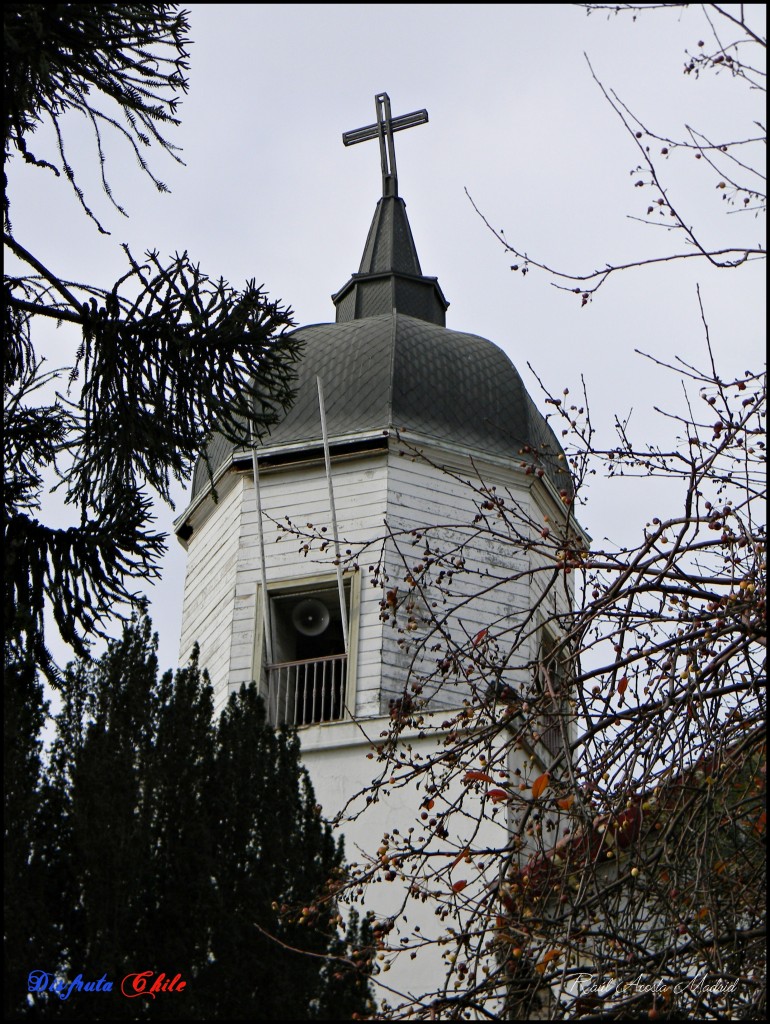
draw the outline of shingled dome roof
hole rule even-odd
[[[384,196],[378,203],[358,273],[332,298],[337,308],[337,322],[300,328],[295,335],[305,343],[298,367],[297,395],[293,405],[264,441],[259,454],[318,449],[322,440],[316,377],[321,376],[330,445],[336,447],[398,430],[410,438],[443,442],[473,454],[488,454],[517,462],[539,460],[556,489],[570,488],[569,478],[557,456],[562,450],[549,426],[528,395],[519,374],[505,353],[490,341],[444,327],[446,301],[436,279],[422,275],[403,200],[397,196]],[[207,449],[212,473],[245,454],[216,434]],[[193,499],[208,489],[211,479],[203,460],[199,460],[193,479]]]

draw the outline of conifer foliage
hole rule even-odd
[[[49,765],[31,807],[35,831],[25,889],[9,899],[21,942],[6,987],[6,1017],[117,1019],[344,1019],[369,1009],[367,976],[354,970],[349,948],[360,932],[355,922],[343,940],[338,907],[327,884],[327,899],[316,898],[330,879],[332,890],[344,873],[343,851],[322,819],[307,774],[301,766],[296,735],[270,727],[254,687],[235,693],[217,723],[212,718],[211,688],[195,657],[185,669],[159,677],[154,638],[148,618],[134,621],[98,662],[71,664],[63,680],[63,703]],[[67,1000],[47,992],[27,995],[27,975],[35,969],[67,978],[105,976],[114,986],[108,993],[73,992]],[[142,970],[183,976],[185,990],[129,999],[120,990],[122,978]]]
[[[12,656],[56,675],[44,638],[44,607],[49,606],[61,636],[80,656],[112,612],[132,599],[138,582],[156,577],[165,539],[152,528],[151,504],[156,497],[169,501],[172,480],[187,480],[214,426],[239,445],[262,433],[290,401],[296,343],[288,334],[292,314],[250,281],[241,291],[204,273],[186,252],[165,260],[152,249],[138,259],[125,247],[126,272],[115,282],[72,282],[63,252],[32,252],[22,232],[12,227],[10,189],[4,197],[4,242],[10,271],[4,278],[4,345],[2,363],[4,458],[4,607]],[[168,190],[147,164],[148,147],[179,159],[164,133],[176,126],[179,97],[187,88],[188,16],[174,4],[8,4],[4,7],[5,102],[3,140],[5,162],[24,160],[29,175],[54,175],[73,188],[90,224],[107,234],[93,202],[81,188],[67,148],[68,119],[82,115],[92,129],[104,193],[115,211],[124,214],[106,177],[112,144],[133,154],[158,190]],[[65,528],[42,521],[39,509],[54,481],[71,512],[72,525]],[[80,335],[74,366],[44,371],[62,364],[61,345],[51,344],[51,330],[58,322]]]

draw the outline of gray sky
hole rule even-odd
[[[600,440],[611,444],[613,415],[628,415],[640,441],[672,433],[652,407],[681,408],[680,385],[633,351],[707,364],[695,289],[699,282],[721,373],[727,378],[760,365],[764,332],[764,267],[759,263],[736,272],[715,272],[702,263],[631,271],[606,284],[588,307],[554,289],[542,273],[522,277],[474,212],[463,189],[512,242],[535,258],[574,271],[675,251],[683,245],[670,232],[643,226],[627,216],[644,216],[651,192],[634,187],[639,155],[590,74],[586,53],[597,75],[648,127],[679,137],[687,123],[717,140],[747,137],[765,105],[728,74],[697,79],[682,72],[686,49],[713,42],[699,8],[646,12],[642,17],[590,15],[570,5],[303,5],[191,4],[191,88],[180,109],[183,125],[171,138],[183,148],[184,168],[158,154],[151,163],[173,193],[158,196],[117,139],[109,139],[107,177],[130,219],[112,213],[95,176],[95,151],[87,130],[73,124],[69,151],[95,208],[113,232],[109,239],[97,235],[64,182],[13,161],[11,168],[12,217],[17,239],[63,277],[109,285],[125,270],[118,244],[127,241],[136,255],[154,247],[164,255],[187,249],[206,272],[238,286],[251,277],[293,308],[299,325],[333,320],[330,296],[356,271],[380,187],[379,158],[375,142],[344,149],[340,133],[374,120],[374,94],[388,91],[395,115],[427,107],[431,122],[396,136],[399,179],[424,273],[437,276],[449,301],[448,326],[489,337],[510,355],[540,407],[545,409],[529,361],[551,389],[577,393],[583,374]],[[676,197],[711,245],[762,243],[765,223],[737,214],[725,216],[724,202],[691,154],[675,154],[664,167]],[[661,491],[647,482],[594,481],[581,521],[593,538],[631,536],[660,509]],[[151,614],[161,637],[161,665],[176,664],[185,554],[172,538],[162,583],[153,589]],[[63,331],[46,341],[50,364],[67,363],[72,347]],[[158,506],[158,524],[168,530],[175,513]],[[745,6],[764,31],[764,5]],[[187,502],[180,492],[176,515]]]

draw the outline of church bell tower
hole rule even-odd
[[[358,270],[333,296],[336,322],[302,327],[296,333],[302,344],[295,403],[253,454],[214,435],[207,452],[211,474],[202,459],[194,474],[190,504],[175,526],[188,552],[181,649],[185,659],[196,641],[213,684],[218,709],[241,684],[256,680],[273,720],[308,728],[305,745],[331,746],[352,722],[386,716],[419,676],[431,682],[421,686],[421,702],[431,710],[457,706],[463,686],[437,674],[425,636],[430,630],[429,588],[410,586],[412,549],[404,538],[443,523],[450,534],[472,523],[479,495],[461,481],[467,477],[510,496],[525,523],[559,510],[559,492],[569,485],[556,438],[528,395],[510,358],[490,341],[446,327],[447,303],[437,279],[423,274],[398,183],[393,134],[428,121],[426,110],[392,118],[387,94],[376,96],[376,122],[342,136],[346,145],[379,140],[383,184]],[[458,580],[455,628],[462,639],[533,606],[533,595],[522,581],[521,555],[480,534],[463,547],[465,582]],[[485,601],[483,578],[491,569],[512,579]],[[533,457],[543,469],[533,474]]]
[[[507,355],[491,341],[446,327],[447,301],[436,278],[423,274],[398,183],[393,134],[428,121],[426,110],[392,118],[387,94],[376,96],[376,122],[342,136],[346,145],[378,139],[383,183],[358,270],[332,297],[336,321],[297,329],[302,344],[294,404],[253,452],[214,435],[194,474],[189,506],[176,523],[177,535],[188,551],[180,657],[186,661],[196,641],[213,685],[218,710],[241,684],[256,681],[272,723],[296,726],[318,800],[331,819],[372,779],[377,747],[395,717],[408,712],[419,719],[409,746],[412,757],[429,756],[437,741],[418,732],[422,714],[441,724],[486,684],[469,673],[467,656],[484,636],[516,653],[501,661],[495,684],[508,693],[524,694],[540,684],[533,668],[557,643],[549,625],[572,604],[569,587],[544,589],[551,570],[527,539],[539,535],[544,521],[562,522],[571,487],[560,446]],[[348,852],[370,849],[389,828],[414,825],[419,799],[405,787],[382,795],[360,819],[344,823]],[[560,748],[565,714],[554,704],[553,714],[528,724],[527,749],[514,756],[545,765]],[[496,817],[469,842],[506,843],[505,818]],[[393,912],[394,886],[367,897],[367,907],[385,915]],[[420,990],[419,966],[406,961],[398,984]],[[501,515],[516,535],[516,544],[496,524]]]

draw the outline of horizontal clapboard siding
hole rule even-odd
[[[465,483],[431,464],[395,456],[389,466],[388,521],[394,536],[386,551],[390,587],[398,586],[401,609],[408,610],[409,594],[417,595],[411,630],[406,615],[398,614],[396,625],[389,624],[384,633],[381,713],[386,712],[392,700],[399,700],[415,681],[424,687],[421,695],[432,709],[457,707],[468,694],[471,683],[458,683],[452,672],[443,677],[436,667],[446,656],[468,646],[482,629],[503,637],[519,625],[529,605],[529,558],[525,546],[508,540],[507,532],[490,517],[492,529],[486,530],[474,521],[481,499]],[[524,488],[506,493],[506,504],[526,519],[529,513],[529,494]],[[426,559],[426,541],[433,553],[442,552],[443,564],[434,568],[428,577],[415,571]],[[439,589],[436,577],[440,569],[453,572],[452,582]],[[410,573],[422,586],[412,590],[406,578]],[[411,536],[412,530],[422,533],[421,539]]]
[[[224,698],[228,676],[238,554],[242,497],[242,487],[238,484],[222,497],[214,515],[209,516],[190,538],[185,585],[180,655],[182,663],[187,662],[196,641],[200,648],[200,665],[208,670],[215,690],[215,701],[219,706]]]
[[[330,582],[335,581],[334,550],[331,544],[323,553],[317,540],[306,555],[301,548],[308,540],[294,535],[292,529],[308,532],[326,527],[324,537],[333,537],[327,482],[323,465],[261,473],[260,484],[267,581],[269,587],[310,576],[328,575]],[[343,555],[382,533],[386,498],[386,462],[384,454],[332,465],[335,505]],[[243,507],[234,610],[229,679],[231,686],[249,681],[253,676],[257,584],[260,580],[259,536],[257,527],[255,493],[251,479],[247,475],[244,479]],[[366,562],[362,581],[357,654],[355,714],[365,716],[378,712],[379,705],[382,625],[379,619],[379,596],[368,583]]]
[[[456,708],[481,679],[458,683],[456,674],[436,671],[443,658],[466,649],[481,630],[488,630],[505,653],[516,645],[509,671],[515,677],[536,653],[541,620],[569,606],[568,588],[553,589],[537,616],[529,615],[551,572],[539,572],[544,560],[527,549],[526,540],[542,523],[543,511],[518,473],[488,466],[486,484],[496,484],[520,536],[512,541],[509,530],[488,509],[484,520],[474,523],[482,498],[461,477],[473,478],[471,463],[454,456],[458,479],[423,460],[400,457],[394,450],[333,463],[334,492],[343,557],[348,549],[358,561],[361,579],[355,683],[355,714],[364,718],[384,714],[420,679],[429,679],[423,694],[432,709]],[[256,596],[261,576],[255,495],[251,473],[231,470],[218,505],[199,523],[190,539],[183,620],[182,658],[188,657],[194,641],[201,645],[201,663],[211,674],[217,706],[221,708],[230,691],[255,678]],[[260,481],[268,588],[312,576],[335,579],[333,546],[321,552],[319,542],[303,535],[326,529],[322,537],[333,538],[328,492],[323,463],[263,470]],[[411,590],[406,577],[424,562],[426,540],[434,553],[440,550],[453,577],[443,594],[436,585],[437,566],[425,580],[425,591]],[[399,611],[395,621],[382,622],[382,603],[396,587]],[[379,565],[386,569],[373,586],[369,567]],[[415,599],[409,616],[405,602],[410,593]],[[449,563],[459,555],[464,561],[461,567]]]

